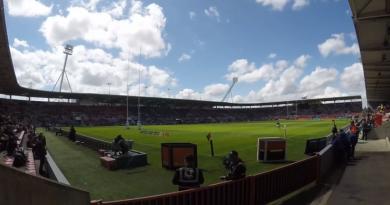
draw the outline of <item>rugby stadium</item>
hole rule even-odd
[[[357,133],[357,153],[375,140],[387,139],[386,126],[389,98],[389,65],[387,61],[390,14],[390,1],[349,0],[363,67],[366,98],[359,95],[347,95],[332,97],[301,98],[292,100],[278,100],[267,102],[229,102],[225,100],[237,82],[235,79],[222,101],[210,100],[181,99],[174,97],[155,97],[115,94],[89,93],[42,90],[21,86],[17,77],[10,49],[11,45],[7,32],[5,1],[0,0],[0,138],[0,204],[20,204],[47,205],[52,204],[163,205],[239,205],[276,204],[310,204],[324,193],[310,190],[323,190],[324,186],[338,168],[342,157],[338,146],[340,133],[352,135],[351,122],[363,127],[370,121],[370,130],[361,127],[362,140]],[[180,176],[177,184],[172,177],[184,167],[190,166],[189,158],[195,161],[192,169],[202,173],[202,183],[193,186],[183,185]],[[245,165],[243,176],[235,177],[236,169],[234,159],[229,158],[238,152],[238,162]],[[66,57],[72,54],[73,47],[65,46]],[[324,204],[337,204],[339,199],[332,199]],[[355,158],[346,153],[349,161]],[[61,78],[69,78],[64,71]],[[57,78],[61,86],[64,79]],[[364,140],[364,135],[368,136],[370,140]]]

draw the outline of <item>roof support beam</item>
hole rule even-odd
[[[366,2],[362,8],[357,12],[357,13],[358,18],[361,14],[367,7],[372,1],[373,0],[370,0],[366,1]],[[387,8],[387,3],[386,6]]]
[[[373,85],[375,86],[366,86],[366,90],[379,90],[380,89],[385,90],[389,90],[390,89],[390,85],[377,86]]]
[[[369,95],[379,92],[386,93],[387,94],[388,93],[387,90],[383,89],[380,90],[376,89],[368,89],[369,93]]]
[[[373,47],[371,48],[360,48],[361,52],[390,52],[390,47]]]
[[[383,69],[381,68],[385,69],[388,68],[386,69],[390,69],[390,64],[388,63],[370,63],[366,64],[368,63],[363,63],[363,67],[372,67],[379,68]]]
[[[374,12],[376,13],[371,13],[363,16],[353,17],[355,21],[359,23],[360,22],[366,22],[380,20],[386,20],[390,18],[390,14],[385,12]]]
[[[381,75],[379,76],[370,77],[366,76],[365,79],[368,80],[378,80],[382,82],[385,81],[390,81],[390,76],[386,75]]]
[[[390,66],[364,66],[364,71],[367,72],[390,72]]]
[[[390,0],[386,0],[386,12],[389,13],[390,13]]]
[[[376,85],[380,86],[378,85],[382,86],[385,85],[389,85],[390,87],[390,82],[386,82],[388,83],[384,82],[380,83],[374,82],[367,82],[366,80],[366,87],[373,86],[378,86]]]

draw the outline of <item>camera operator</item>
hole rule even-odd
[[[190,155],[185,158],[185,167],[180,168],[175,171],[175,174],[173,178],[172,183],[179,186],[178,189],[180,191],[189,189],[193,188],[197,188],[201,186],[200,185],[204,183],[204,179],[203,174],[201,169],[195,168],[195,164],[194,166],[195,161],[194,156]]]
[[[229,154],[224,160],[223,163],[228,173],[226,176],[222,176],[221,179],[226,180],[233,180],[240,179],[245,177],[246,169],[244,162],[239,158],[238,152],[233,150]]]
[[[114,140],[112,144],[112,150],[116,153],[120,151],[122,154],[123,155],[127,155],[129,150],[129,147],[125,140],[122,136],[123,135],[118,135]]]

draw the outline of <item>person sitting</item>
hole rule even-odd
[[[1,131],[3,130],[0,130],[0,152],[3,152],[1,151],[6,150],[7,144],[9,139],[8,135],[5,134]]]
[[[129,147],[124,138],[120,135],[118,135],[114,140],[112,144],[112,149],[114,152],[118,152],[121,151],[123,155],[128,153],[129,149]]]
[[[204,179],[202,170],[195,168],[195,161],[194,156],[190,155],[185,158],[185,166],[176,170],[174,176],[172,180],[173,185],[178,185],[178,190],[180,191],[189,189],[193,188],[197,188],[201,186],[200,185],[204,183]]]
[[[237,151],[234,150],[230,152],[228,156],[224,161],[223,163],[228,172],[229,173],[225,176],[220,177],[221,179],[226,180],[233,180],[240,179],[245,177],[246,169],[244,162],[240,159]]]
[[[6,148],[7,154],[8,156],[12,156],[14,153],[17,147],[17,139],[16,137],[11,135],[10,137],[9,135],[9,138],[7,142]]]
[[[119,146],[120,144],[120,148],[123,155],[127,154],[129,151],[129,146],[125,140],[123,140],[125,139],[121,140]]]

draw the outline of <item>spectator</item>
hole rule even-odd
[[[368,133],[370,129],[370,128],[366,119],[363,119],[362,123],[361,124],[362,136],[362,140],[367,140]]]
[[[40,133],[38,136],[38,138],[46,150],[46,139],[44,135],[42,134],[44,133]]]
[[[332,142],[332,146],[333,145],[335,149],[335,153],[336,161],[341,164],[346,164],[348,160],[349,152],[350,154],[351,145],[349,139],[347,135],[344,131],[343,129],[340,129],[338,134],[336,134],[336,136]]]
[[[355,149],[356,145],[358,141],[358,133],[359,129],[358,128],[352,120],[349,128],[349,135],[350,139],[351,147],[349,158],[349,159],[353,160],[354,159]]]
[[[33,149],[35,159],[38,159],[40,161],[39,170],[39,174],[43,176],[47,176],[47,174],[44,170],[44,166],[45,164],[47,151],[46,150],[46,140],[42,133],[41,132],[37,138],[36,137],[35,143]]]
[[[201,186],[200,185],[204,183],[203,171],[195,167],[195,161],[194,156],[190,155],[185,158],[185,166],[176,170],[172,182],[174,185],[178,185],[178,190],[180,191],[189,189],[193,188],[197,188]]]
[[[10,135],[8,139],[6,150],[7,150],[7,154],[8,156],[12,156],[14,153],[17,147],[17,140],[15,136],[11,135]]]
[[[127,154],[129,150],[129,147],[125,140],[122,136],[123,135],[118,135],[114,140],[114,142],[112,144],[112,149],[114,152],[118,152],[121,151],[123,155]]]

